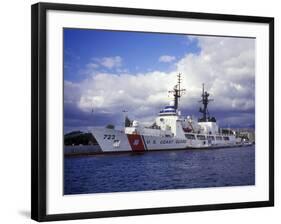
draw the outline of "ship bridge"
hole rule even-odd
[[[174,86],[173,90],[169,91],[168,92],[173,95],[174,99],[175,100],[171,101],[169,106],[165,106],[165,108],[159,112],[158,116],[176,116],[181,113],[178,111],[179,99],[185,92],[185,89],[181,89],[181,74],[178,74],[178,81],[177,85]]]
[[[165,106],[165,108],[161,110],[160,111],[158,114],[160,116],[173,116],[177,115],[176,110],[176,108],[172,105],[168,106]]]

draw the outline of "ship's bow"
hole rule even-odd
[[[123,131],[119,130],[104,128],[93,128],[91,131],[93,135],[97,141],[103,152],[114,152],[131,151],[131,147],[130,146],[126,135]]]

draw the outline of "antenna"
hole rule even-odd
[[[206,91],[205,92],[204,86],[204,82],[202,85],[202,97],[201,95],[202,99],[198,102],[202,102],[203,106],[203,108],[200,107],[199,110],[199,112],[203,114],[203,117],[200,119],[198,120],[205,122],[211,120],[209,119],[214,120],[216,119],[214,118],[210,118],[210,115],[207,107],[209,102],[214,101],[213,99],[209,99],[210,94]]]
[[[174,86],[173,90],[169,91],[168,92],[173,94],[174,98],[174,106],[177,111],[178,108],[178,102],[180,97],[185,93],[186,89],[181,89],[181,87],[180,87],[182,79],[181,78],[181,73],[180,73],[177,75],[178,81],[177,85]]]
[[[126,119],[127,113],[128,111],[124,109],[125,110],[122,110],[123,115],[124,113],[124,129],[126,126]]]
[[[95,119],[95,117],[94,104],[91,110],[90,119],[92,124],[94,125],[95,121],[94,123]]]

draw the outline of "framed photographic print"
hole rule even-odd
[[[274,206],[274,18],[143,9],[44,3],[32,5],[32,213],[32,219],[43,221],[137,215]]]

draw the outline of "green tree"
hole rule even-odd
[[[109,124],[105,127],[109,129],[114,129],[116,127],[112,124]]]

